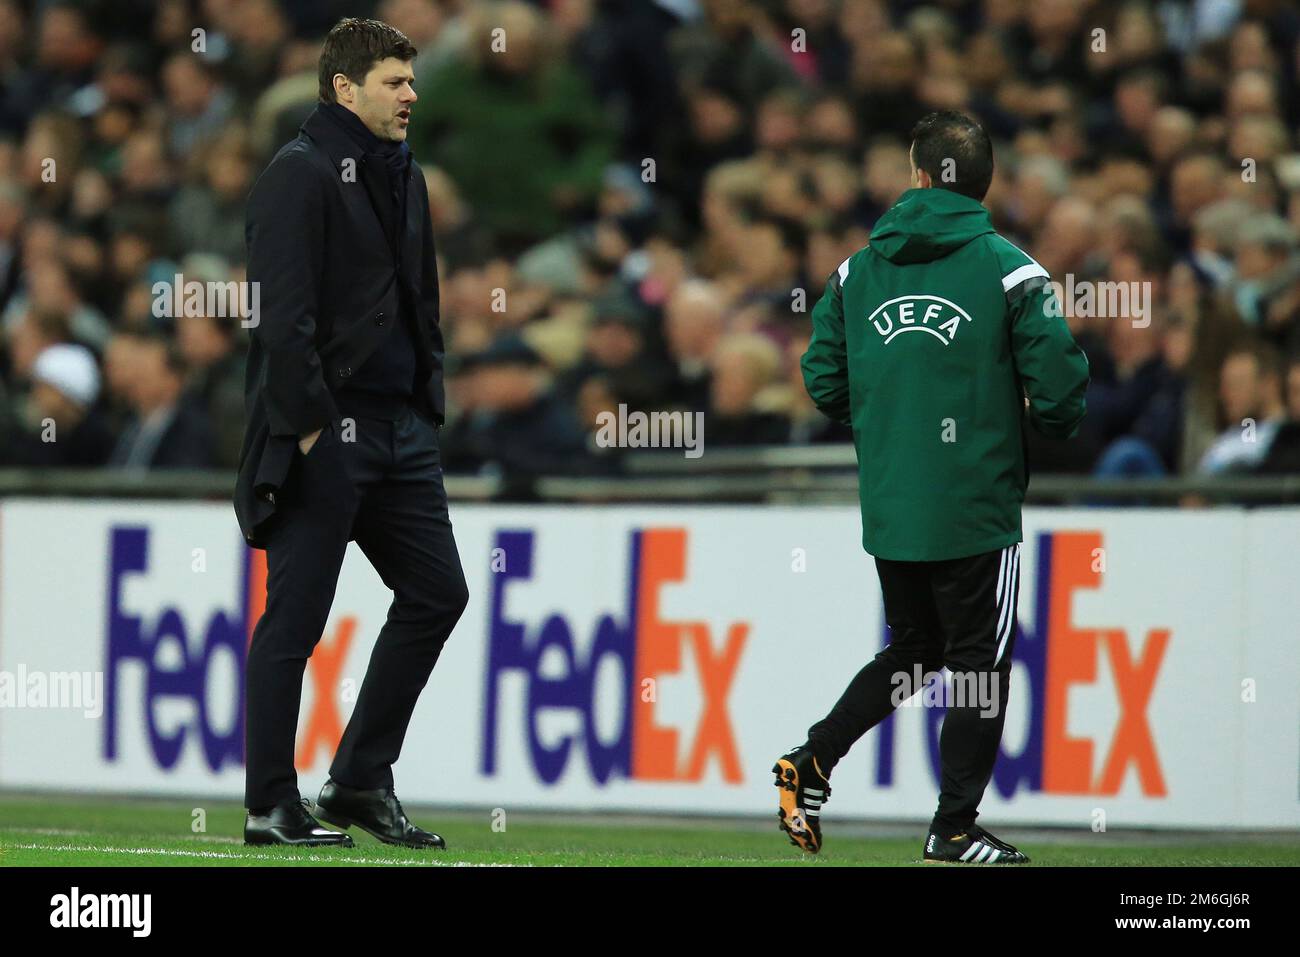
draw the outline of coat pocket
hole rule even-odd
[[[275,504],[275,494],[284,484],[293,461],[298,441],[293,435],[268,436],[259,461],[253,484],[255,496]]]

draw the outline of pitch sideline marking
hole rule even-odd
[[[283,857],[269,854],[224,852],[158,848],[128,848],[88,845],[70,845],[20,844],[16,843],[2,846],[9,849],[43,850],[47,851],[113,853],[136,855],[159,854],[157,855],[214,859],[249,860],[260,860],[286,862],[301,861],[358,864],[425,866],[430,867],[493,867],[530,866],[509,864],[489,864],[469,862],[448,862],[364,858],[318,855],[314,854],[300,857]]]

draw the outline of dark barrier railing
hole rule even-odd
[[[204,470],[161,470],[149,472],[108,469],[0,469],[0,497],[56,497],[230,500],[236,479],[234,471]],[[473,476],[447,476],[448,494],[461,499],[493,500],[498,497],[500,484],[498,480]]]
[[[537,482],[538,498],[545,500],[593,503],[647,501],[682,502],[764,502],[774,504],[840,504],[858,501],[856,475],[797,475],[765,474],[623,479],[587,479],[547,478]],[[1205,504],[1263,505],[1300,503],[1300,476],[1167,479],[1099,479],[1069,475],[1035,475],[1031,480],[1025,500],[1030,505],[1116,505],[1183,506]]]
[[[449,498],[459,501],[523,501],[601,503],[665,502],[808,504],[846,504],[857,499],[856,459],[852,445],[830,446],[712,449],[698,459],[687,459],[680,450],[666,449],[630,452],[623,457],[624,475],[617,477],[548,477],[529,480],[499,475],[446,475]],[[1300,503],[1300,475],[1103,479],[1088,476],[1037,474],[1032,476],[1026,500],[1031,504],[1134,505],[1240,504],[1249,505]],[[0,497],[46,497],[229,500],[236,476],[228,471],[169,471],[0,469]]]

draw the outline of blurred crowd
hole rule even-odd
[[[449,410],[442,440],[447,471],[516,475],[617,473],[620,453],[596,441],[600,413],[615,410],[704,412],[704,448],[849,441],[848,432],[813,409],[799,374],[813,307],[838,263],[868,243],[874,221],[909,187],[908,130],[927,111],[954,108],[975,114],[993,135],[998,169],[987,200],[996,227],[1063,281],[1139,283],[1152,294],[1143,316],[1096,316],[1066,300],[1067,320],[1090,360],[1089,416],[1074,442],[1032,441],[1033,471],[1132,475],[1300,471],[1300,12],[1286,0],[518,0],[89,0],[0,1],[0,465],[234,468],[242,439],[245,331],[235,317],[170,318],[154,289],[175,279],[219,282],[244,278],[244,200],[255,177],[315,106],[320,39],[338,16],[375,16],[404,31],[419,51],[410,143],[426,174],[439,253]]]

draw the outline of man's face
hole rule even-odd
[[[41,418],[52,418],[59,425],[65,428],[75,425],[82,419],[84,410],[78,403],[74,402],[53,386],[43,382],[38,382],[33,385],[31,392],[32,403]]]
[[[731,351],[716,356],[712,364],[711,397],[714,411],[723,415],[742,415],[750,409],[755,396],[763,384],[748,356]]]
[[[383,140],[400,142],[406,139],[411,106],[417,99],[413,86],[414,76],[410,62],[390,57],[379,62],[369,71],[362,86],[348,82],[342,90],[335,87],[339,102],[357,114],[371,132]]]
[[[587,347],[592,356],[599,364],[608,368],[619,368],[627,365],[633,361],[641,350],[642,344],[640,336],[633,328],[621,322],[607,320],[597,322],[589,331],[587,339]]]
[[[1227,357],[1222,368],[1220,384],[1220,396],[1228,423],[1239,423],[1242,419],[1252,416],[1257,412],[1260,396],[1260,371],[1254,357],[1249,354],[1240,353]]]
[[[537,371],[527,366],[511,363],[503,363],[481,367],[475,374],[474,394],[482,407],[490,411],[509,412],[527,407],[534,402],[540,389],[540,381]]]

